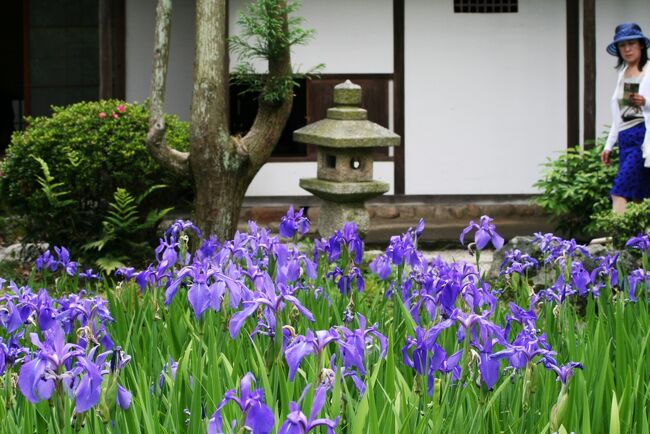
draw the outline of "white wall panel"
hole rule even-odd
[[[194,51],[194,1],[173,1],[169,62],[167,82],[165,108],[167,112],[179,115],[182,119],[189,120],[190,114]],[[126,0],[126,100],[143,102],[149,96],[153,51],[154,29],[156,0]]]
[[[306,45],[295,47],[292,60],[295,66],[304,71],[321,63],[325,64],[324,73],[393,73],[393,41],[392,0],[303,0],[302,4],[297,14],[306,18],[302,27],[316,30],[315,38]],[[238,32],[237,18],[249,0],[230,0],[230,32]],[[231,67],[236,63],[234,58]]]
[[[316,177],[316,162],[282,163],[268,163],[262,167],[260,171],[251,184],[246,194],[248,196],[292,196],[309,195],[309,193],[298,186],[299,178],[312,178]],[[374,162],[374,179],[390,183],[390,191],[386,194],[393,194],[393,162]]]
[[[406,105],[405,110],[406,146],[405,165],[407,194],[510,194],[535,192],[532,185],[540,176],[541,164],[550,156],[566,147],[566,63],[565,0],[519,0],[519,13],[491,14],[453,14],[453,1],[410,0],[406,2],[405,45],[405,81]]]

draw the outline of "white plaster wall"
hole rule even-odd
[[[392,0],[304,0],[297,14],[304,17],[303,28],[316,30],[314,39],[304,46],[296,46],[292,54],[292,61],[301,71],[305,71],[319,64],[324,63],[323,73],[393,73],[393,39]],[[230,0],[230,30],[236,34],[239,30],[237,20],[241,12],[249,2],[248,0]],[[230,66],[234,66],[237,59],[233,59]]]
[[[406,4],[405,19],[405,136],[406,194],[513,194],[534,192],[532,185],[540,176],[542,163],[555,152],[566,148],[566,61],[565,0],[519,0],[519,13],[505,14],[454,14],[452,1],[409,0]]]
[[[304,162],[288,163],[284,162],[282,163],[268,163],[262,167],[260,171],[251,184],[246,194],[248,196],[292,196],[311,195],[299,187],[298,183],[300,178],[312,178],[316,177],[316,162]],[[390,189],[387,194],[393,194],[393,163],[382,161],[374,163],[374,179],[386,182],[390,184]]]
[[[188,120],[190,116],[194,49],[194,1],[183,0],[173,2],[169,60],[166,94],[165,108],[167,112],[179,115],[183,119]],[[152,64],[156,0],[126,0],[126,100],[143,102],[147,97],[148,99]]]
[[[615,27],[620,23],[633,21],[638,23],[646,36],[650,35],[650,3],[646,0],[597,0],[596,5],[596,86],[596,132],[607,131],[607,126],[611,125],[611,119],[610,100],[615,87],[618,73],[615,67],[617,59],[606,52],[606,47],[613,39]]]

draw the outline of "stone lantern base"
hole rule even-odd
[[[364,201],[378,196],[389,191],[389,185],[381,181],[355,182],[336,182],[313,178],[302,178],[299,186],[322,199],[320,214],[318,223],[320,236],[330,237],[347,222],[354,222],[357,226],[359,235],[363,238],[369,230],[370,220],[369,214],[365,207]]]
[[[341,203],[322,200],[318,222],[318,230],[320,235],[324,237],[329,237],[342,228],[346,222],[352,222],[357,225],[358,233],[361,238],[365,238],[370,226],[370,217],[368,211],[363,203],[356,202],[348,203]]]

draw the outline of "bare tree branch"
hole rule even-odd
[[[190,177],[189,160],[189,154],[175,150],[167,145],[165,139],[164,100],[165,95],[171,23],[172,0],[158,0],[156,11],[156,22],[152,76],[150,94],[150,106],[149,129],[146,144],[153,157],[164,167],[184,177]]]

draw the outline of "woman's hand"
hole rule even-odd
[[[637,106],[641,107],[646,105],[646,98],[641,95],[637,93],[631,93],[629,98],[631,103],[635,106]]]
[[[601,152],[601,160],[607,167],[610,163],[610,159],[611,151],[605,150]]]

